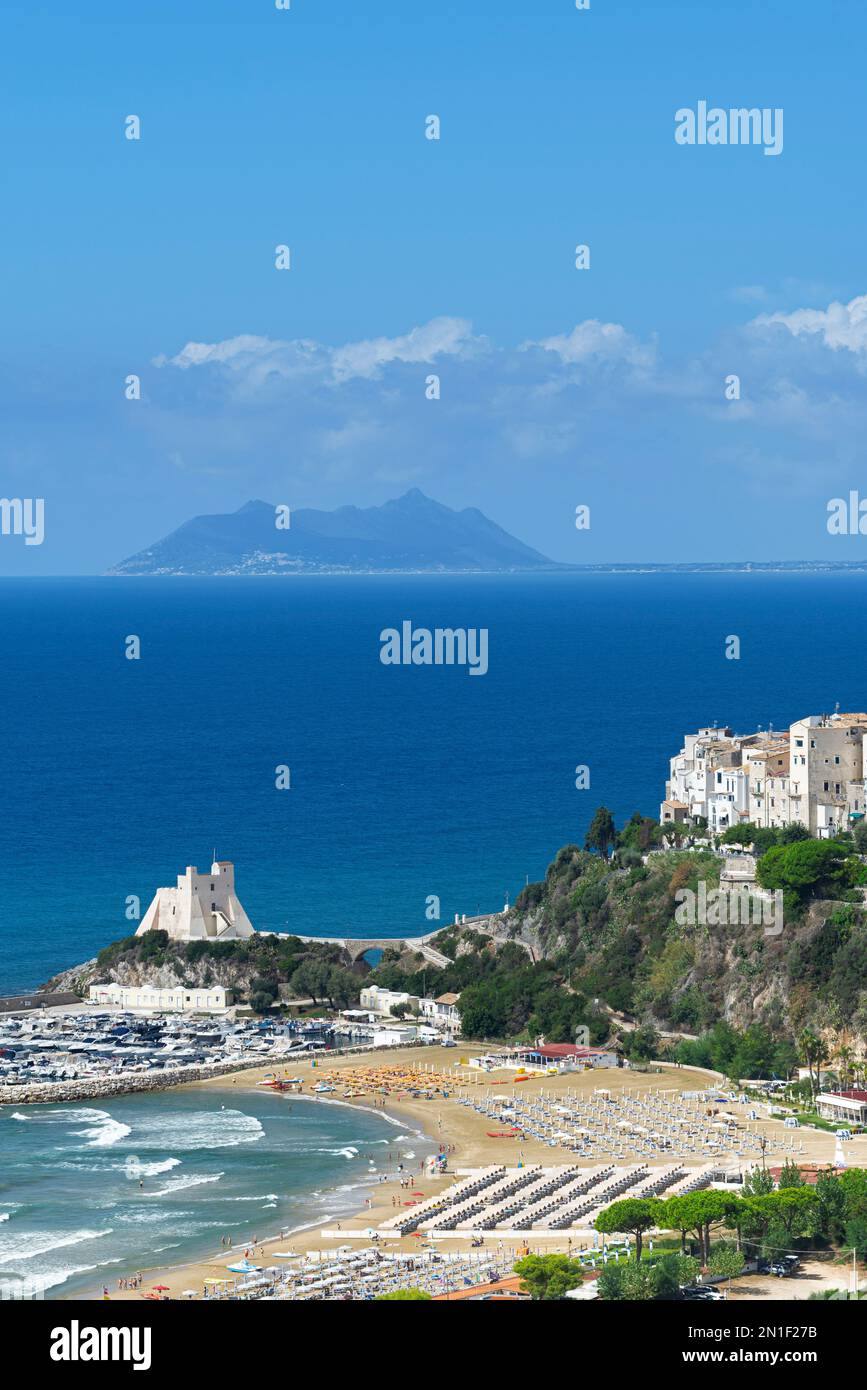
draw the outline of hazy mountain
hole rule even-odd
[[[235,513],[198,516],[155,544],[113,567],[109,573],[131,575],[181,574],[190,575],[397,571],[505,571],[561,568],[518,540],[473,508],[454,511],[414,489],[378,507],[360,508],[348,506],[332,511],[302,509],[292,512],[290,529],[276,529],[276,507],[260,500],[249,501]]]

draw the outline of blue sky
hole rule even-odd
[[[587,12],[567,0],[298,0],[284,13],[267,0],[178,0],[46,7],[6,0],[0,47],[3,176],[0,496],[45,498],[46,534],[41,547],[0,536],[0,574],[97,572],[200,512],[233,510],[251,496],[298,506],[378,503],[414,485],[452,506],[474,505],[552,557],[573,561],[860,557],[864,538],[828,536],[826,502],[867,484],[867,332],[863,77],[867,8],[838,0],[733,0],[721,7],[680,0],[593,0]],[[698,104],[784,109],[784,151],[776,158],[755,147],[681,147],[674,142],[674,111]],[[123,399],[127,373],[141,375],[142,401]],[[291,245],[292,271],[274,270],[276,244]],[[576,504],[591,505],[591,530],[574,531]],[[574,270],[576,243],[590,244],[591,270]],[[126,115],[141,116],[142,140],[124,139]],[[441,400],[425,401],[424,378],[441,376]],[[725,401],[724,378],[741,376],[741,400]],[[441,117],[441,140],[424,139],[425,116]]]

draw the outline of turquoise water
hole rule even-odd
[[[562,843],[582,840],[594,808],[604,801],[621,821],[637,809],[656,815],[668,768],[685,731],[720,720],[744,731],[835,708],[863,709],[867,702],[866,575],[571,575],[486,577],[3,580],[0,584],[2,775],[0,830],[0,993],[31,988],[134,928],[123,912],[131,894],[146,908],[155,890],[189,865],[207,866],[213,853],[235,861],[239,894],[256,927],[326,935],[387,936],[432,928],[424,913],[429,894],[439,896],[443,925],[457,912],[497,909],[529,879],[538,879]],[[487,627],[490,671],[478,679],[455,667],[384,667],[379,660],[379,632],[408,618],[425,627]],[[141,637],[141,661],[126,661],[123,642],[130,633]],[[276,791],[274,768],[291,767],[291,790]],[[590,791],[575,790],[576,765],[590,766]],[[728,634],[741,637],[740,661],[723,656]]]
[[[376,1112],[228,1086],[219,1090],[167,1092],[94,1103],[0,1108],[0,1294],[24,1281],[50,1298],[100,1295],[103,1285],[115,1289],[119,1278],[141,1270],[193,1260],[219,1249],[221,1236],[231,1234],[236,1249],[252,1239],[332,1220],[360,1208],[367,1192],[401,1161],[409,1172],[436,1148],[432,1142]]]

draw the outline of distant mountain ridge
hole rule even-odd
[[[344,506],[332,511],[305,508],[292,512],[289,530],[276,528],[276,507],[261,500],[250,500],[233,513],[196,516],[156,543],[110,568],[110,575],[231,575],[393,573],[498,573],[544,571],[621,574],[640,573],[726,573],[865,572],[867,558],[848,560],[785,561],[605,562],[572,564],[555,562],[511,535],[476,508],[453,510],[413,488],[402,496],[371,508]]]
[[[197,516],[164,538],[111,568],[110,575],[201,575],[396,572],[477,572],[551,570],[565,569],[509,534],[474,507],[456,511],[414,489],[380,506],[365,508],[345,506],[332,511],[301,509],[292,512],[289,529],[276,528],[276,507],[260,500],[250,500],[235,513]]]

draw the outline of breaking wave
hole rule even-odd
[[[165,1186],[150,1192],[142,1192],[138,1194],[141,1198],[150,1198],[167,1196],[198,1186],[217,1182],[223,1177],[223,1173],[208,1175],[183,1175],[169,1180]]]
[[[46,1254],[54,1250],[76,1245],[104,1237],[112,1233],[112,1227],[102,1230],[81,1229],[73,1232],[53,1233],[48,1232],[24,1234],[18,1233],[12,1238],[0,1243],[0,1265],[15,1263]]]
[[[158,1175],[180,1165],[181,1159],[174,1157],[162,1161],[146,1162],[141,1161],[136,1155],[129,1155],[123,1165],[123,1170],[129,1179],[139,1179]]]
[[[73,1136],[87,1139],[87,1148],[100,1148],[111,1147],[131,1133],[131,1127],[116,1120],[107,1112],[99,1110],[87,1110],[77,1113],[68,1111],[67,1118],[72,1119],[82,1118],[95,1121],[88,1128],[72,1131]]]

